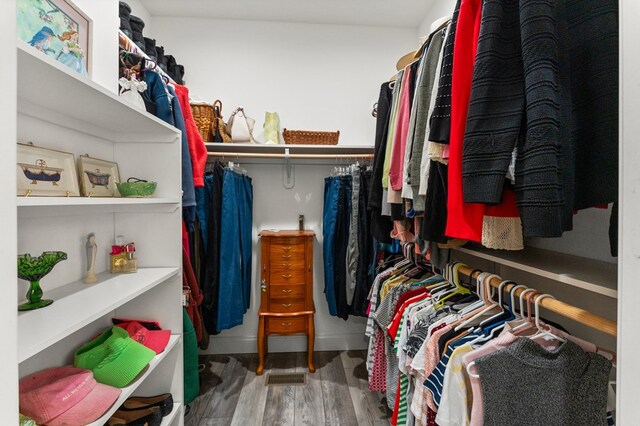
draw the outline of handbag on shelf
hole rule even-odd
[[[227,130],[227,126],[222,116],[222,103],[220,100],[216,100],[213,105],[213,118],[211,124],[211,130],[213,142],[231,142],[231,136]]]
[[[228,123],[228,127],[232,142],[240,142],[255,143],[253,135],[253,129],[255,124],[255,120],[249,117],[247,117],[242,107],[238,107],[232,114]]]
[[[277,112],[265,112],[265,120],[263,134],[264,144],[280,144],[280,121],[279,116]]]

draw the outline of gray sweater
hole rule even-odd
[[[528,338],[520,338],[510,346],[476,360],[483,394],[484,416],[484,425],[517,426],[551,425],[586,426],[607,425],[607,390],[611,363],[599,354],[589,353],[570,341],[563,343],[555,351],[550,351]]]

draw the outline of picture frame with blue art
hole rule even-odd
[[[19,38],[40,52],[55,59],[85,77],[90,77],[90,50],[92,22],[82,11],[69,0],[17,0],[17,34]]]

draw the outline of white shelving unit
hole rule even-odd
[[[81,76],[18,40],[17,49],[17,141],[31,141],[37,146],[73,153],[77,159],[82,154],[118,163],[121,181],[133,176],[158,182],[154,198],[14,197],[17,214],[18,254],[29,253],[35,256],[46,250],[61,250],[67,253],[68,259],[60,263],[41,281],[45,298],[54,300],[53,305],[37,310],[17,313],[17,350],[19,377],[47,368],[71,363],[78,347],[111,326],[111,319],[115,317],[158,321],[163,328],[171,330],[172,336],[166,350],[152,360],[147,370],[133,383],[123,389],[119,399],[104,416],[92,424],[103,425],[127,397],[134,395],[155,395],[171,391],[175,402],[172,414],[163,420],[163,425],[183,425],[182,311],[181,168],[181,137],[179,131],[147,113],[122,102],[116,94]],[[110,274],[108,254],[117,234],[136,244],[139,271],[131,274]],[[85,243],[88,232],[95,232],[98,246],[97,266],[98,280],[95,284],[83,284],[86,267]],[[18,303],[25,298],[26,282],[15,278],[18,285]],[[15,173],[15,164],[4,164]]]
[[[457,251],[502,265],[559,282],[585,290],[613,298],[617,298],[617,265],[614,264],[536,248],[529,248],[519,251],[510,251],[494,250],[473,246],[473,248],[456,248]]]

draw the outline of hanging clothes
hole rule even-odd
[[[225,167],[223,179],[220,228],[225,230],[224,237],[220,242],[220,257],[219,264],[225,266],[220,268],[219,277],[219,291],[217,313],[217,330],[221,331],[242,324],[244,313],[249,309],[251,290],[252,242],[253,190],[250,177]]]
[[[224,175],[224,169],[221,163],[217,161],[211,167],[211,172],[205,174],[204,178],[205,186],[198,189],[198,216],[201,233],[202,244],[201,259],[202,266],[201,273],[201,280],[204,299],[203,297],[202,309],[205,327],[212,334],[220,333],[217,324],[217,313],[219,302],[220,276],[220,255],[222,235],[221,231],[222,215],[222,191]]]
[[[378,272],[369,295],[370,307],[366,335],[370,338],[366,364],[370,389],[386,392],[388,406],[393,410],[392,425],[418,424],[448,426],[468,425],[531,424],[606,424],[611,417],[607,411],[608,383],[611,366],[610,356],[595,345],[575,337],[539,318],[535,318],[549,335],[538,339],[538,327],[509,306],[487,310],[487,295],[477,295],[461,285],[454,264],[445,267],[445,277],[417,269],[413,261],[404,259]],[[478,288],[483,289],[485,280],[495,276],[483,272],[478,278]],[[468,319],[469,324],[461,324],[460,318]],[[517,413],[511,411],[518,406]]]
[[[372,176],[372,171],[354,164],[340,175],[325,177],[323,216],[323,252],[325,283],[325,295],[330,315],[347,320],[350,315],[365,316],[367,300],[373,278],[369,271],[372,263],[375,259],[375,251],[367,209]]]

